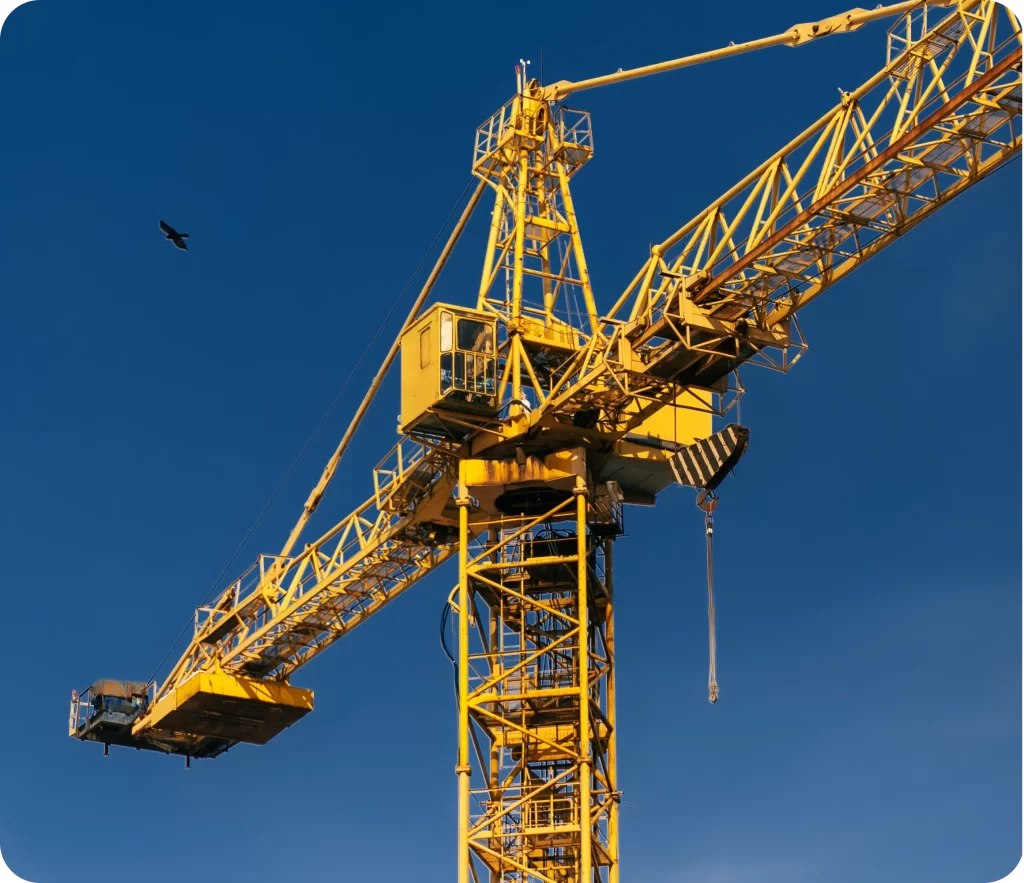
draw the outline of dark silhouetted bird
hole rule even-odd
[[[160,228],[165,234],[166,239],[172,241],[177,248],[183,250],[187,250],[187,246],[184,240],[189,238],[189,234],[180,234],[171,227],[165,222],[160,220]]]

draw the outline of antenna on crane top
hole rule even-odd
[[[517,92],[521,95],[525,93],[525,87],[528,81],[527,74],[527,67],[532,61],[520,59],[519,63],[516,67],[517,79]]]

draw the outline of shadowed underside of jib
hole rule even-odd
[[[109,680],[98,681],[72,705],[71,734],[84,740],[199,757],[213,757],[237,743],[264,744],[313,709],[313,695],[311,691],[276,682],[259,681],[216,672],[200,672],[170,691],[151,707],[145,685]],[[136,724],[144,715],[146,719],[146,737],[141,739],[135,734]]]

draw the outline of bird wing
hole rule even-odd
[[[165,233],[171,236],[175,236],[177,235],[176,231],[165,222],[161,220],[160,223],[160,229]]]
[[[173,241],[175,246],[182,250],[188,250],[185,243],[180,237],[176,237]]]

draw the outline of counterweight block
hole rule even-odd
[[[208,673],[202,672],[186,681],[156,703],[149,718],[145,721],[146,729],[187,733],[191,735],[255,744],[264,744],[313,709],[313,695],[311,691],[276,682],[252,680],[222,673]]]

